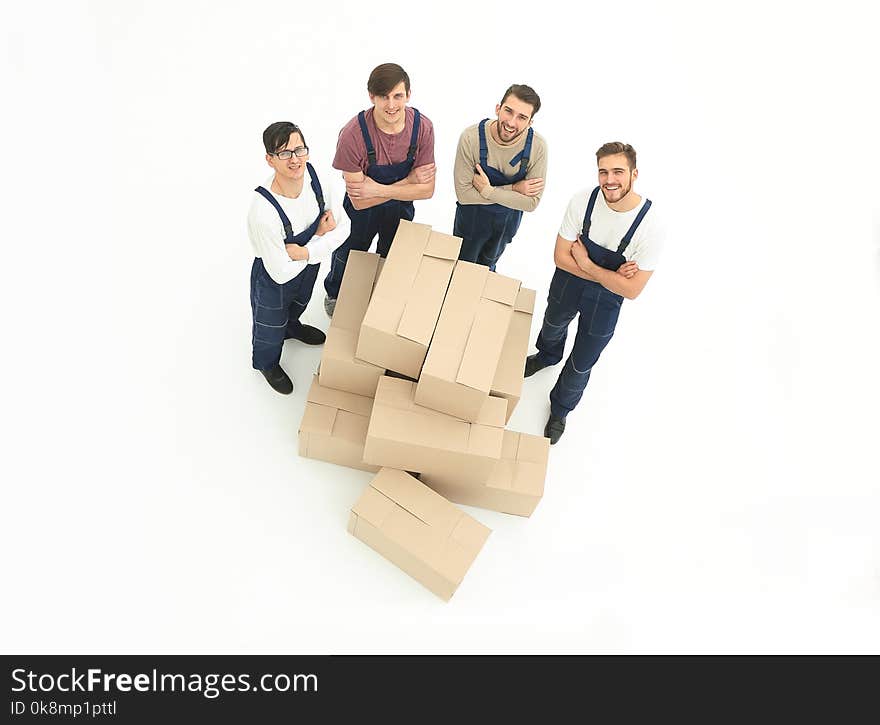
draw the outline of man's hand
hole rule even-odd
[[[384,197],[385,186],[376,182],[369,177],[365,176],[362,181],[346,181],[346,191],[351,199],[381,198]]]
[[[624,278],[629,279],[633,277],[639,270],[638,263],[634,261],[624,262],[616,271],[618,274],[622,275]]]
[[[581,268],[585,273],[590,273],[592,267],[596,266],[594,262],[590,259],[585,247],[582,242],[578,241],[571,244],[571,254],[579,268]],[[578,235],[578,240],[580,240],[580,235]]]
[[[524,179],[512,185],[512,190],[525,196],[532,197],[538,196],[542,191],[544,187],[544,179],[540,178],[533,178],[531,179]]]
[[[326,210],[322,216],[317,229],[316,234],[318,236],[322,236],[328,232],[333,231],[336,227],[336,223],[333,214],[331,210]]]
[[[307,261],[309,258],[309,253],[307,247],[296,244],[286,244],[285,247],[289,257],[294,261]]]
[[[435,178],[436,168],[435,163],[431,163],[416,167],[411,170],[407,177],[407,182],[411,184],[422,184],[431,182]]]
[[[488,178],[478,163],[474,166],[475,171],[472,184],[477,191],[482,194],[483,189],[491,186]]]

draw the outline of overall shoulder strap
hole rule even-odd
[[[515,166],[520,162],[520,171],[524,172],[530,158],[533,138],[533,129],[530,127],[527,132],[527,135],[524,147],[520,152],[511,159],[510,164],[511,166]]]
[[[358,121],[363,139],[366,147],[369,165],[376,165],[376,154],[367,127],[365,119],[365,112],[361,111],[358,115]]]
[[[421,115],[418,109],[414,109],[414,120],[410,143],[407,154],[407,161],[411,163],[414,159],[418,143],[418,137],[420,129],[420,121]]]
[[[600,188],[599,186],[596,186],[590,195],[583,222],[582,231],[582,239],[588,239],[591,223],[591,217]]]
[[[485,126],[489,119],[484,119],[478,124],[479,147],[479,162],[484,171],[486,170],[487,166],[488,149],[487,144]]]
[[[265,198],[275,209],[279,215],[281,219],[285,234],[285,243],[291,243],[293,236],[291,224],[289,219],[281,206],[273,195],[268,190],[261,186],[257,186],[254,190]]]
[[[319,210],[319,214],[324,213],[325,205],[322,189],[318,176],[310,162],[308,161],[306,165],[311,178],[311,187],[318,203]]]
[[[646,199],[642,207],[639,211],[635,219],[621,241],[617,251],[622,254],[631,241],[634,234],[650,208],[652,204],[651,200]]]

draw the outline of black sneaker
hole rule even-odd
[[[533,375],[538,371],[549,366],[546,364],[541,362],[538,358],[538,354],[533,354],[535,355],[528,356],[526,360],[524,374],[524,378],[527,378]]]
[[[313,326],[302,324],[298,335],[293,336],[289,339],[296,339],[308,345],[320,345],[324,344],[326,337],[325,333]]]
[[[292,393],[294,388],[292,382],[280,365],[277,365],[272,368],[260,371],[266,379],[270,386],[279,393],[286,395]]]
[[[336,302],[336,298],[331,298],[325,295],[324,304],[325,311],[328,316],[332,318],[335,310]]]
[[[549,438],[552,445],[558,442],[564,432],[565,426],[565,419],[557,417],[551,414],[545,427],[544,432],[544,437]]]

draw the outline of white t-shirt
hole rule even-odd
[[[643,205],[645,197],[640,205],[627,212],[616,212],[608,206],[600,189],[593,209],[589,236],[592,241],[605,248],[615,251]],[[633,236],[623,255],[627,261],[636,261],[640,269],[646,271],[653,271],[661,253],[664,235],[661,221],[656,214],[656,207],[652,204]],[[594,186],[575,194],[570,201],[558,233],[562,238],[575,242],[582,231],[584,218],[590,195]]]
[[[330,172],[314,168],[321,184],[326,209],[332,210],[337,227],[323,236],[313,236],[308,244],[309,262],[291,260],[284,246],[284,229],[278,211],[261,195],[255,191],[248,216],[248,234],[255,256],[261,258],[270,277],[278,284],[286,283],[303,271],[307,264],[316,264],[328,260],[332,252],[348,238],[350,231],[350,220],[342,206],[344,195],[340,188],[342,184],[341,175],[337,171]],[[262,186],[272,194],[288,216],[294,234],[299,234],[309,227],[317,216],[319,209],[311,184],[311,176],[307,168],[304,178],[302,191],[299,197],[294,199],[279,195],[270,190],[274,175],[263,182]]]

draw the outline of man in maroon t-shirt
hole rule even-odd
[[[367,251],[378,234],[377,251],[383,258],[387,255],[401,219],[413,220],[414,216],[413,200],[431,198],[434,192],[434,133],[432,123],[416,109],[407,106],[410,96],[410,80],[403,68],[396,64],[388,63],[379,66],[372,71],[366,87],[373,107],[361,112],[347,123],[340,132],[333,167],[342,171],[346,184],[346,194],[343,206],[351,220],[351,235],[333,254],[330,272],[324,282],[326,292],[325,309],[331,318],[350,250]]]

